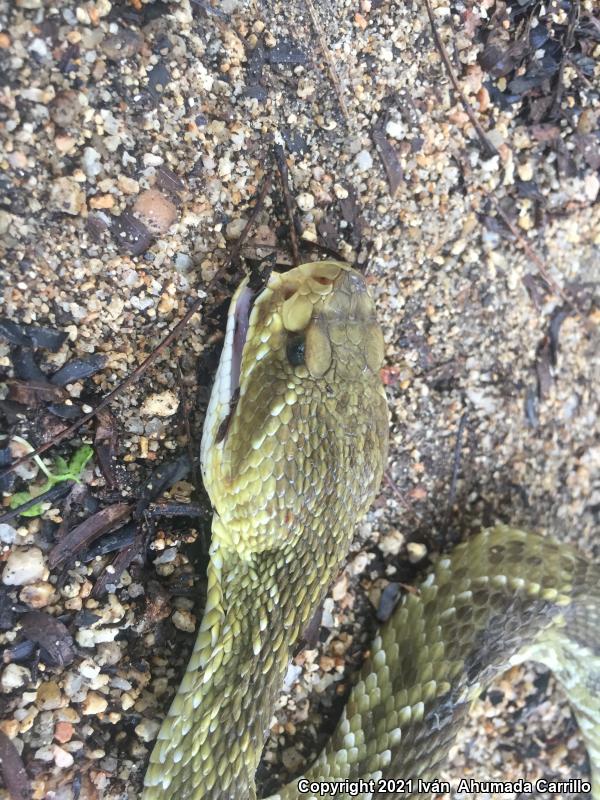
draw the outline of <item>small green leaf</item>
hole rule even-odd
[[[41,486],[35,486],[27,492],[19,492],[12,496],[9,506],[13,509],[18,507],[49,490],[55,482],[51,478]],[[20,516],[29,517],[40,516],[43,512],[43,504],[39,503],[34,505],[20,513]]]
[[[68,469],[69,477],[76,480],[79,480],[83,471],[93,455],[93,448],[89,445],[84,445],[76,451],[69,462]]]
[[[33,497],[29,492],[25,491],[16,493],[11,497],[10,504],[10,508],[13,509],[27,502]]]
[[[69,472],[69,467],[65,459],[60,456],[56,456],[54,460],[53,467],[53,472],[55,476],[58,476]]]
[[[73,480],[79,482],[83,471],[93,455],[93,448],[88,445],[83,445],[73,455],[68,464],[60,455],[54,459],[52,472],[45,471],[47,475],[47,480],[43,485],[34,486],[25,492],[19,492],[13,495],[10,501],[10,507],[14,509],[47,491],[55,485],[66,480]],[[39,503],[22,512],[19,516],[32,517],[43,514],[43,504]]]
[[[44,513],[43,505],[40,503],[34,505],[27,509],[21,512],[19,516],[28,517],[32,517],[39,516]]]

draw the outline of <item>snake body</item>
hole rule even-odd
[[[273,273],[264,287],[255,290],[246,278],[232,300],[223,350],[207,414],[202,443],[203,478],[214,508],[206,607],[189,666],[157,739],[145,779],[144,800],[253,800],[256,796],[254,778],[273,708],[293,647],[346,557],[356,520],[367,510],[379,487],[387,453],[388,410],[379,372],[383,357],[383,339],[363,276],[338,261],[303,264],[285,274]],[[551,666],[567,691],[589,750],[595,798],[600,798],[600,570],[575,551],[513,528],[497,527],[481,533],[439,560],[416,594],[408,594],[378,636],[332,739],[305,777],[307,781],[366,781],[360,798],[385,796],[379,781],[387,777],[434,778],[473,699],[506,666],[531,657]],[[296,780],[282,789],[276,798],[350,796],[349,792],[302,793]]]

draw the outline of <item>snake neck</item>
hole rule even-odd
[[[245,561],[230,552],[224,553],[219,541],[219,523],[217,519],[208,574],[207,605],[189,666],[159,735],[146,780],[145,800],[173,798],[223,800],[255,797],[254,779],[277,695],[288,667],[290,652],[322,598],[324,589],[333,578],[349,542],[340,540],[339,557],[329,560],[322,571],[308,571],[293,549],[282,549],[274,559],[272,552],[257,554]]]

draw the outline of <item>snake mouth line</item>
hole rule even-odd
[[[220,424],[214,442],[219,443],[225,439],[238,403],[240,391],[240,382],[242,355],[248,334],[250,315],[255,302],[261,290],[255,290],[247,285],[240,294],[236,302],[234,313],[234,327],[233,340],[231,346],[231,364],[229,378],[230,399],[228,412]]]

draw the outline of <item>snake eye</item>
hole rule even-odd
[[[286,348],[286,353],[289,363],[294,367],[303,365],[305,362],[305,340],[304,336],[297,335],[289,337]]]

